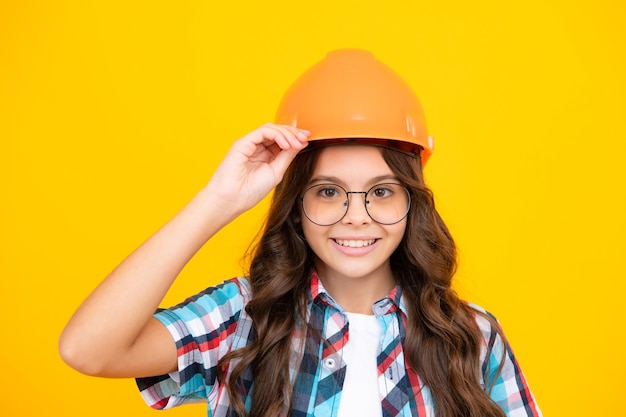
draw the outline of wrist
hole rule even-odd
[[[202,207],[205,213],[210,213],[213,218],[222,218],[228,222],[232,220],[249,209],[249,207],[242,206],[242,199],[239,193],[225,193],[210,183],[198,192],[194,200],[197,200]]]

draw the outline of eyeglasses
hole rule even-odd
[[[314,224],[322,226],[329,226],[341,221],[348,212],[350,201],[350,194],[363,194],[365,209],[371,219],[380,224],[391,225],[399,222],[406,217],[409,211],[411,202],[410,193],[404,186],[394,183],[388,183],[376,184],[367,191],[348,191],[336,184],[327,183],[312,186],[306,189],[301,199],[304,214]]]

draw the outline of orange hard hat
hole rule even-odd
[[[285,94],[279,106],[275,122],[310,130],[309,147],[347,142],[364,143],[390,147],[421,156],[423,166],[433,152],[433,139],[428,136],[423,110],[418,98],[409,85],[389,67],[378,60],[368,51],[356,49],[343,49],[333,51],[298,78]]]

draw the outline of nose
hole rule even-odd
[[[365,201],[366,197],[366,192],[348,192],[348,207],[347,211],[345,215],[342,219],[342,223],[347,224],[366,224],[371,222],[372,220],[368,213],[366,209]]]

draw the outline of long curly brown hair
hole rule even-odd
[[[436,210],[432,193],[425,184],[419,159],[392,149],[381,148],[384,159],[401,183],[410,190],[412,202],[403,239],[390,260],[395,279],[402,289],[408,308],[407,328],[403,346],[408,362],[430,389],[436,405],[436,417],[505,417],[504,413],[491,399],[480,383],[479,357],[483,338],[475,320],[476,311],[459,299],[451,284],[456,268],[456,248],[450,233]],[[289,405],[291,384],[289,366],[294,329],[305,321],[310,274],[313,264],[313,254],[302,235],[299,200],[312,175],[319,152],[312,150],[298,155],[276,188],[265,226],[252,253],[249,275],[253,297],[245,309],[253,321],[255,339],[246,347],[229,353],[220,361],[218,378],[226,385],[236,414],[254,417],[277,417]],[[254,383],[250,413],[246,412],[240,394],[239,378],[246,369],[252,372]],[[234,365],[227,382],[224,371],[229,363]]]

